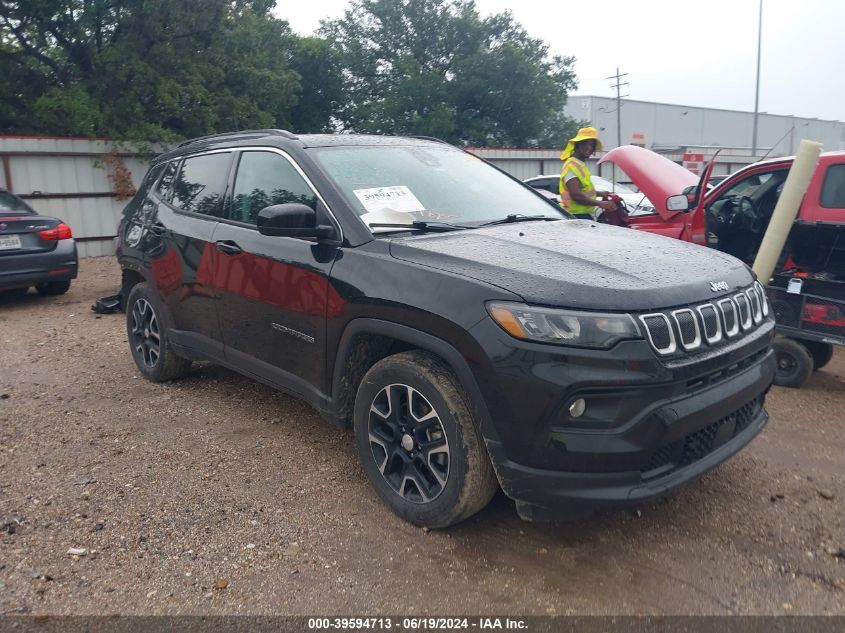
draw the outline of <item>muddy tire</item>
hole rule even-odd
[[[358,452],[364,471],[381,498],[396,514],[417,525],[430,528],[443,528],[460,522],[484,508],[493,496],[498,486],[477,422],[473,418],[467,397],[452,371],[437,357],[422,351],[410,351],[391,356],[380,361],[366,373],[357,392],[354,411],[354,427]]]
[[[796,340],[777,336],[772,345],[776,357],[777,367],[774,383],[779,386],[797,388],[802,387],[813,372],[813,360],[807,348],[800,342]]]
[[[127,321],[127,335],[131,353],[137,367],[144,377],[153,382],[163,382],[183,377],[190,369],[192,361],[176,355],[169,341],[169,316],[157,293],[146,283],[141,283],[134,286],[127,301],[126,317]]]
[[[65,294],[69,290],[71,283],[68,279],[67,281],[44,282],[36,284],[35,288],[40,295],[51,296]]]
[[[832,358],[834,351],[834,344],[807,340],[801,343],[807,348],[812,358],[814,370],[819,370],[828,364]]]

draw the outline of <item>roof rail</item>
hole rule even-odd
[[[429,136],[419,135],[413,135],[408,137],[409,138],[432,141],[435,142],[448,145],[452,145],[446,141],[439,138]]]
[[[181,147],[200,142],[242,136],[246,137],[253,136],[265,136],[272,135],[281,136],[288,139],[294,140],[298,138],[296,135],[286,130],[278,129],[259,129],[257,130],[246,130],[242,131],[209,135],[187,140],[178,144],[177,147]]]

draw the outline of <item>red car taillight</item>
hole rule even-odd
[[[72,238],[72,232],[70,227],[64,223],[60,223],[55,227],[39,232],[40,237],[45,240],[63,240]]]

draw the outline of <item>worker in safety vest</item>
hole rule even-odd
[[[569,140],[561,155],[564,164],[561,172],[559,188],[562,207],[575,217],[582,219],[594,219],[594,211],[596,207],[606,210],[612,210],[616,209],[616,203],[611,201],[606,193],[597,193],[594,188],[586,161],[597,149],[601,151],[602,147],[596,128],[586,127],[579,130],[576,136]]]

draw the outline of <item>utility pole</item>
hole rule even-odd
[[[621,99],[630,95],[621,95],[621,88],[630,84],[627,82],[621,82],[621,78],[627,76],[629,73],[620,74],[619,68],[617,67],[615,75],[605,78],[608,79],[615,79],[616,83],[610,86],[616,89],[616,103],[617,125],[617,146],[622,146],[621,139],[622,138],[621,131]]]
[[[760,75],[761,47],[762,25],[762,18],[763,0],[759,0],[758,27],[758,38],[757,61],[756,77],[755,100],[753,123],[752,152],[752,156],[756,156],[757,148],[758,121],[759,99]]]

